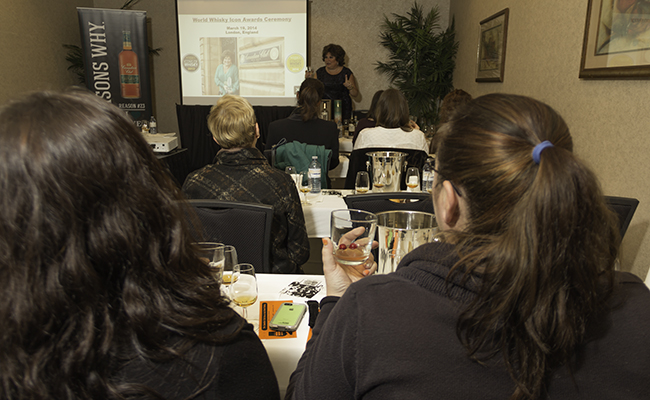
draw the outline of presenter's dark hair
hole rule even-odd
[[[305,122],[318,117],[320,111],[319,104],[322,99],[324,91],[324,85],[320,80],[312,78],[306,78],[301,85],[298,94],[298,103],[303,122]]]
[[[468,206],[468,224],[462,232],[449,232],[445,237],[456,243],[461,259],[452,273],[477,273],[481,280],[475,299],[465,307],[457,322],[457,334],[471,357],[482,361],[497,356],[501,356],[515,384],[511,399],[537,399],[544,396],[546,383],[555,369],[575,367],[576,348],[585,341],[586,326],[603,311],[613,286],[613,274],[620,240],[616,217],[607,207],[596,177],[573,153],[572,139],[568,127],[558,113],[545,104],[527,97],[503,94],[492,94],[477,98],[454,112],[449,122],[441,127],[437,157],[438,176],[451,181],[459,188]],[[539,165],[532,158],[533,148],[543,140],[553,143],[542,152]],[[441,190],[439,179],[434,190]]]
[[[323,62],[328,52],[337,60],[339,66],[344,66],[345,62],[344,58],[345,58],[346,53],[343,48],[339,45],[335,44],[328,44],[323,48],[322,55]]]
[[[116,380],[118,369],[128,359],[154,363],[181,357],[197,342],[224,343],[237,335],[241,327],[225,336],[215,333],[234,317],[205,265],[198,260],[192,250],[192,239],[184,218],[185,208],[182,195],[125,112],[89,92],[74,90],[62,93],[40,92],[8,104],[0,110],[0,296],[0,399],[114,399],[137,395],[157,397],[147,387]],[[206,377],[204,384],[215,377]]]
[[[405,131],[409,132],[413,130],[409,125],[410,120],[408,103],[404,95],[399,90],[391,88],[383,91],[377,103],[376,109],[377,125],[387,128],[400,128]]]

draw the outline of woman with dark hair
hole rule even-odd
[[[229,307],[208,267],[197,258],[185,216],[189,212],[181,194],[125,112],[89,92],[71,91],[63,93],[41,92],[6,105],[0,112],[0,293],[0,338],[0,399],[112,399],[135,398],[169,399],[204,398],[280,398],[277,382],[266,352],[251,326]]]
[[[329,44],[322,49],[322,58],[326,65],[318,69],[315,74],[308,72],[305,74],[305,78],[316,78],[324,84],[324,98],[334,100],[341,100],[342,104],[342,120],[351,119],[353,106],[351,97],[355,97],[359,94],[354,76],[351,70],[344,66],[345,62],[344,59],[346,54],[343,48],[339,45],[333,44]]]
[[[333,169],[339,165],[339,146],[337,125],[332,121],[327,121],[319,118],[320,107],[324,88],[323,83],[316,79],[308,78],[303,81],[297,94],[297,100],[298,106],[288,118],[277,120],[269,124],[267,141],[265,145],[266,150],[270,149],[284,138],[288,142],[296,141],[307,144],[320,145],[332,151],[329,169]]]
[[[226,50],[221,54],[222,63],[217,67],[214,78],[215,82],[219,89],[219,95],[233,94],[238,95],[239,93],[239,78],[237,66],[232,63],[236,60],[234,55],[230,50]]]
[[[420,150],[428,152],[428,146],[425,135],[409,117],[409,109],[407,100],[399,90],[390,88],[384,91],[381,95],[376,105],[377,126],[365,129],[360,132],[354,145],[354,150],[368,148],[390,148]]]
[[[367,128],[376,127],[376,114],[377,104],[380,97],[384,90],[378,90],[373,96],[370,107],[365,117],[358,121],[352,140],[353,144],[355,143],[359,134],[363,129]]]
[[[595,175],[573,154],[572,138],[563,119],[547,105],[523,96],[494,94],[477,98],[452,115],[452,119],[441,128],[432,198],[441,234],[436,242],[422,245],[407,255],[394,273],[369,277],[352,284],[346,267],[333,263],[331,242],[326,240],[323,256],[328,295],[322,300],[312,338],[291,379],[288,398],[387,399],[391,398],[492,399],[643,399],[648,397],[650,368],[650,291],[638,277],[615,271],[620,240],[616,215],[607,206]]]

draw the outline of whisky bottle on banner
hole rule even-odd
[[[119,53],[120,76],[121,96],[125,99],[131,99],[140,98],[141,94],[140,87],[140,80],[137,54],[132,51],[131,35],[131,31],[123,31],[123,50]]]

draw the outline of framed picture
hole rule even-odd
[[[587,12],[582,55],[579,77],[589,79],[637,79],[650,77],[650,5],[647,1],[589,0]]]
[[[476,82],[503,82],[506,50],[509,9],[507,8],[481,21],[477,56],[477,69]]]

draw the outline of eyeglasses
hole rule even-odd
[[[434,167],[432,167],[432,170],[438,175],[445,180],[449,181],[451,183],[452,187],[456,193],[459,197],[462,197],[462,195],[460,191],[456,186],[451,180],[447,179]]]

